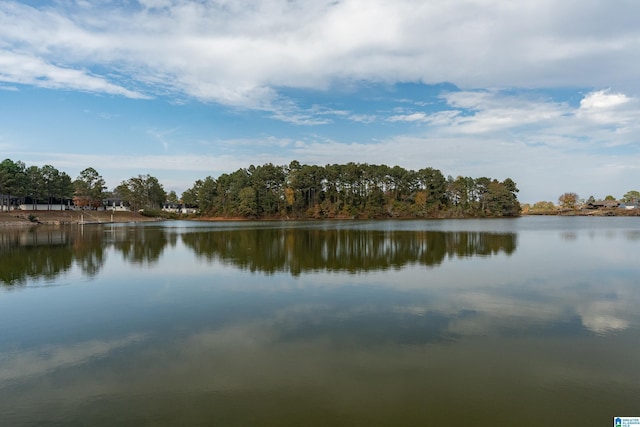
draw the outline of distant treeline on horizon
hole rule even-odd
[[[214,217],[273,218],[420,218],[486,216],[518,216],[521,210],[516,194],[518,190],[514,181],[509,178],[502,181],[485,177],[445,177],[439,170],[429,167],[414,171],[399,166],[375,165],[355,162],[322,166],[301,164],[295,160],[288,165],[277,166],[270,163],[239,169],[232,173],[224,173],[216,178],[209,176],[196,182],[178,198],[175,192],[166,193],[156,177],[142,174],[124,181],[111,192],[106,191],[105,181],[94,168],[86,168],[73,182],[68,174],[59,171],[51,165],[26,167],[23,162],[7,159],[0,163],[0,193],[2,206],[27,200],[33,203],[40,201],[48,203],[70,199],[78,206],[101,206],[105,198],[120,199],[136,209],[159,209],[164,203],[181,204],[198,209],[201,215]]]

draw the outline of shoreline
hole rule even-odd
[[[326,218],[322,219],[310,218],[278,218],[274,217],[262,218],[230,217],[195,217],[191,215],[184,217],[171,218],[153,217],[144,216],[138,213],[117,211],[118,212],[102,211],[13,211],[9,212],[0,212],[0,227],[27,227],[41,225],[77,225],[123,223],[152,222],[177,219],[191,221],[216,222],[251,221],[305,221],[361,219],[359,218]],[[519,216],[560,216],[569,217],[578,216],[582,217],[631,216],[640,216],[640,210],[636,209],[632,210],[617,209],[613,210],[591,210],[587,211],[577,210],[558,212],[524,212]],[[480,217],[469,217],[447,218],[440,217],[428,218],[400,218],[378,218],[373,220],[446,219],[471,219]],[[483,217],[483,219],[506,218],[504,217]]]
[[[613,216],[626,217],[640,216],[640,209],[603,209],[601,210],[570,210],[546,212],[525,212],[521,213],[521,216],[552,216],[573,217],[577,216],[584,217],[609,217]]]
[[[26,227],[42,225],[72,225],[95,224],[123,223],[132,222],[145,222],[158,221],[158,218],[148,217],[135,213],[128,212],[93,211],[13,211],[9,212],[0,212],[0,227]]]

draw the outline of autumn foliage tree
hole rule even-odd
[[[565,209],[573,209],[577,206],[578,200],[579,198],[577,194],[572,192],[567,192],[559,196],[558,200],[561,207]]]

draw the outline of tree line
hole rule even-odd
[[[525,209],[531,213],[543,213],[556,211],[558,208],[566,210],[575,210],[582,206],[595,204],[599,202],[593,195],[589,196],[586,200],[581,198],[576,192],[565,192],[558,197],[558,205],[551,201],[539,201],[530,206],[525,204]],[[636,206],[640,203],[640,191],[634,190],[630,190],[624,194],[621,198],[617,199],[612,195],[608,195],[601,201],[608,202],[618,202],[631,205]]]
[[[36,206],[47,205],[47,210],[57,209],[61,210],[65,209],[65,203],[73,202],[76,207],[93,209],[102,207],[106,199],[117,199],[123,201],[136,210],[145,208],[158,209],[166,202],[168,197],[172,197],[177,200],[175,193],[168,195],[156,178],[148,175],[140,175],[124,181],[111,192],[106,191],[105,181],[96,169],[89,167],[80,172],[74,181],[66,172],[60,171],[52,165],[36,166],[26,166],[23,162],[6,159],[0,163],[0,211],[7,210],[12,206],[24,204]]]
[[[450,177],[446,178],[439,170],[429,167],[418,170],[409,170],[402,167],[361,163],[334,164],[323,166],[302,164],[294,160],[288,165],[277,166],[270,163],[239,169],[232,173],[225,173],[215,178],[209,176],[196,182],[182,194],[182,202],[199,209],[202,214],[215,217],[282,218],[416,218],[482,216],[517,216],[520,212],[520,207],[516,194],[518,190],[514,181],[508,178],[501,182],[492,178]]]
[[[34,166],[27,167],[23,162],[6,159],[0,163],[0,210],[8,209],[14,202],[22,204],[27,203],[36,204],[43,203],[50,206],[56,202],[72,197],[75,190],[74,183],[68,174],[60,171],[51,165],[46,165],[42,167]]]
[[[197,209],[202,215],[218,217],[269,218],[416,218],[482,216],[517,216],[520,212],[516,183],[509,178],[502,181],[485,177],[445,177],[439,170],[429,167],[414,171],[402,167],[361,163],[334,164],[323,166],[302,164],[294,159],[290,164],[278,166],[270,163],[259,166],[252,165],[214,178],[210,176],[198,180],[178,198],[175,192],[167,193],[156,177],[148,175],[139,175],[124,181],[110,192],[106,191],[105,181],[95,169],[90,167],[83,170],[76,179],[50,165],[26,167],[23,162],[6,159],[0,165],[0,196],[3,205],[30,203],[35,204],[43,203],[61,209],[64,200],[72,200],[76,207],[95,208],[103,206],[105,199],[117,199],[125,202],[135,211],[142,209],[159,209],[164,203],[180,204]]]

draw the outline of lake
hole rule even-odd
[[[613,416],[640,416],[640,218],[526,217],[514,219],[407,221],[252,222],[172,222],[0,230],[0,426],[160,426],[164,425],[279,426],[471,425],[476,426],[612,425]]]

